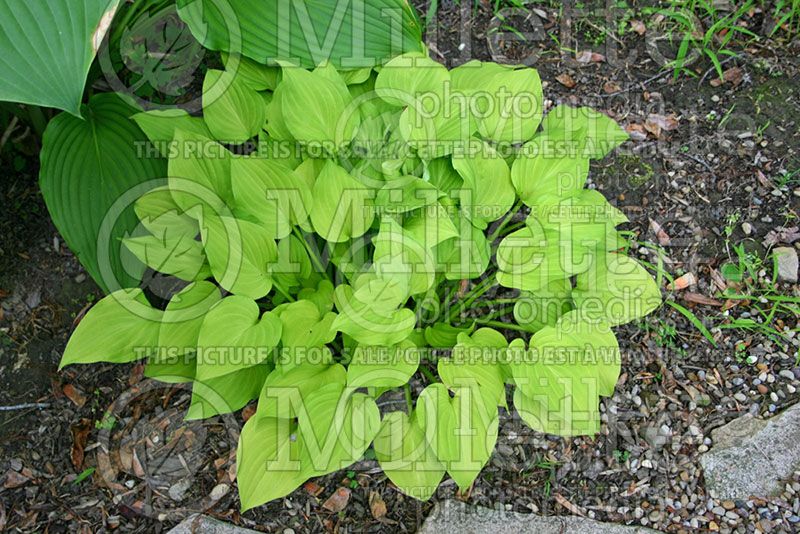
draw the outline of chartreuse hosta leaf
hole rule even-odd
[[[627,140],[629,136],[617,123],[604,114],[586,107],[574,108],[563,104],[552,109],[547,115],[542,122],[544,134],[555,144],[568,147],[571,153],[576,157],[592,159],[601,159],[618,146]]]
[[[220,293],[216,285],[206,281],[201,281],[189,285],[171,298],[164,311],[158,335],[158,348],[154,353],[149,355],[145,372],[146,376],[166,382],[185,382],[194,380],[196,363],[196,348],[205,317],[209,310],[222,299]]]
[[[314,207],[310,214],[314,230],[329,242],[342,242],[362,235],[370,228],[375,216],[373,199],[375,194],[354,178],[343,168],[329,160],[324,166],[317,177],[312,191]]]
[[[372,278],[355,289],[346,285],[339,285],[335,291],[336,308],[339,313],[332,326],[338,330],[352,337],[360,343],[366,345],[392,346],[407,338],[415,326],[415,316],[413,310],[401,307],[408,297],[408,289],[395,279]]]
[[[310,477],[323,475],[347,467],[360,458],[380,429],[380,414],[374,399],[336,382],[318,383],[314,389],[306,390],[297,396],[296,419],[273,416],[263,410],[261,405],[242,430],[237,454],[238,478],[241,491],[247,495],[241,499],[244,510],[272,499],[286,495]]]
[[[163,187],[150,191],[138,199],[134,209],[142,224],[149,233],[145,235],[124,238],[123,243],[138,259],[156,271],[175,276],[188,281],[207,279],[211,274],[202,245],[196,238],[200,232],[197,221],[183,213],[175,202],[168,188]]]
[[[374,240],[375,250],[373,258],[376,270],[385,277],[396,275],[392,268],[400,267],[404,273],[410,273],[410,294],[424,293],[433,285],[436,271],[435,260],[429,249],[422,243],[413,238],[410,233],[405,230],[391,218],[385,218],[381,223],[380,231]]]
[[[260,157],[234,158],[231,164],[231,182],[236,205],[242,211],[257,219],[273,238],[280,239],[290,235],[292,226],[305,223],[313,202],[311,191],[307,184],[296,175],[294,171],[277,161]]]
[[[599,429],[599,395],[612,396],[620,369],[619,348],[615,336],[606,322],[584,317],[576,310],[562,316],[554,327],[545,327],[532,337],[527,352],[521,339],[515,340],[509,348],[509,365],[516,387],[514,399],[515,406],[524,420],[536,430],[558,435],[595,434]]]
[[[251,299],[240,296],[228,296],[213,306],[205,315],[197,342],[198,354],[196,376],[197,380],[208,380],[237,372],[262,363],[272,355],[271,350],[276,347],[281,339],[282,323],[277,314],[273,312],[261,313],[257,303]]]
[[[457,335],[457,342],[454,347],[450,358],[441,358],[438,363],[438,371],[443,383],[452,389],[460,387],[478,387],[499,406],[506,406],[503,364],[505,360],[505,354],[508,343],[502,334],[490,328],[480,328],[471,334],[461,333]]]
[[[201,233],[204,249],[214,277],[223,288],[232,293],[255,299],[263,297],[269,293],[272,288],[272,282],[269,265],[277,260],[277,246],[274,240],[263,226],[245,220],[227,216],[217,216],[212,214],[203,218],[201,222]]]
[[[483,467],[488,462],[497,440],[499,421],[496,402],[492,395],[482,388],[474,386],[461,386],[455,389],[455,394],[452,398],[443,384],[432,384],[421,393],[417,402],[416,416],[430,446],[439,461],[445,465],[448,473],[462,490],[469,488]]]
[[[239,76],[229,71],[221,71],[212,69],[207,71],[203,85],[203,114],[205,122],[215,139],[231,144],[237,144],[245,142],[260,132],[266,121],[266,106],[262,96]]]
[[[334,151],[341,145],[350,141],[356,128],[359,115],[357,109],[350,105],[351,98],[344,80],[334,71],[331,77],[329,69],[321,69],[311,72],[287,65],[282,69],[283,81],[275,92],[281,107],[281,116],[287,130],[297,141],[311,146],[318,150]]]
[[[418,50],[373,68],[373,62],[343,73],[321,59],[311,72],[279,60],[271,67],[244,58],[224,57],[226,72],[210,71],[203,119],[178,112],[139,112],[134,118],[170,165],[166,185],[142,194],[133,209],[141,224],[126,226],[124,245],[155,270],[190,283],[168,299],[164,311],[153,308],[139,289],[115,292],[90,310],[69,341],[62,364],[101,361],[124,362],[147,358],[147,375],[168,382],[193,382],[188,420],[234,412],[258,398],[258,409],[242,429],[237,458],[239,488],[244,510],[287,495],[309,478],[339,470],[361,459],[370,445],[386,474],[400,490],[423,500],[430,497],[446,474],[466,491],[488,462],[498,436],[499,406],[507,408],[507,386],[513,387],[513,407],[534,430],[560,435],[593,434],[599,430],[599,397],[612,395],[620,369],[619,348],[610,327],[642,317],[660,303],[659,289],[643,266],[623,254],[618,226],[628,220],[596,190],[585,189],[590,161],[626,139],[624,132],[603,114],[560,106],[542,120],[541,84],[535,70],[472,61],[450,72]],[[402,394],[411,393],[407,411],[380,414],[375,401],[385,393]],[[484,299],[494,281],[513,290],[490,306]],[[516,334],[479,326],[490,319],[507,323]],[[524,203],[527,217],[522,225],[511,209]],[[461,302],[469,312],[454,316],[447,306]],[[435,370],[422,356],[438,348]],[[214,33],[217,11],[208,11],[209,32]],[[257,147],[233,145],[257,137]],[[424,374],[425,389],[413,399]]]
[[[480,106],[478,117],[478,132],[485,138],[498,142],[515,144],[527,141],[533,137],[542,119],[542,86],[537,70],[530,68],[507,68],[491,63],[483,63],[471,61],[455,69],[452,74],[454,90],[463,92],[474,97],[474,102]],[[481,95],[481,99],[474,96]]]
[[[489,144],[480,141],[474,154],[470,154],[469,157],[453,157],[453,165],[464,181],[463,185],[460,189],[460,200],[462,212],[478,229],[485,229],[488,223],[502,217],[514,204],[515,197],[514,190],[510,177],[510,171],[507,164]]]
[[[276,362],[280,368],[285,371],[306,361],[324,361],[329,363],[332,359],[332,355],[325,345],[333,341],[337,331],[331,327],[337,315],[332,312],[322,313],[314,302],[307,300],[300,300],[295,302],[282,305],[274,311],[279,317],[283,327],[281,336],[282,348],[279,360]]]
[[[157,347],[160,326],[163,312],[151,307],[140,288],[116,291],[105,297],[87,312],[70,338],[62,356],[60,367],[74,363],[112,362],[117,363],[125,363],[144,358]]]
[[[393,388],[403,386],[417,370],[420,360],[420,353],[416,345],[411,341],[407,339],[394,346],[370,346],[360,345],[353,352],[352,358],[348,365],[347,378],[348,386],[356,388],[363,387],[372,387]]]
[[[410,417],[404,412],[395,411],[385,415],[382,421],[380,430],[374,441],[375,456],[384,472],[395,485],[405,493],[420,500],[428,500],[436,490],[445,473],[445,465],[435,454],[426,440],[425,429],[421,427],[416,413]]]
[[[638,262],[634,259],[619,253],[610,252],[597,256],[591,268],[577,277],[576,286],[573,290],[572,295],[576,305],[583,313],[592,318],[604,318],[612,326],[626,323],[649,314],[661,304],[661,295],[658,287],[649,272]]]
[[[176,203],[183,211],[188,212],[192,210],[209,208],[213,211],[219,211],[234,206],[231,185],[231,153],[221,144],[199,133],[176,129],[174,135],[174,150],[170,154],[168,169],[170,190]]]

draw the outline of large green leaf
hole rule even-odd
[[[119,0],[75,0],[63,1],[41,0],[4,0],[0,5],[0,68],[3,73],[0,83],[0,100],[12,101],[62,109],[76,116],[81,116],[81,102],[87,75],[93,60],[119,4]]]
[[[242,54],[263,63],[269,60],[299,61],[303,67],[314,67],[329,59],[338,67],[352,68],[373,66],[404,52],[422,50],[421,27],[412,7],[406,0],[372,0],[365,2],[332,2],[328,0],[307,0],[303,2],[288,0],[178,0],[179,14],[189,26],[193,34],[206,48]]]
[[[137,285],[143,271],[142,264],[129,255],[123,256],[120,239],[135,228],[137,221],[133,208],[136,198],[155,185],[154,179],[166,177],[167,168],[164,159],[140,157],[136,149],[148,140],[136,124],[128,118],[136,111],[115,94],[98,94],[83,109],[85,120],[63,113],[53,119],[45,131],[41,156],[40,184],[46,204],[53,220],[66,242],[98,285],[107,291]]]

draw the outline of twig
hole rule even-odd
[[[24,403],[20,404],[7,406],[0,406],[0,412],[5,411],[12,411],[32,408],[41,409],[49,407],[51,405],[48,403]]]
[[[595,96],[601,97],[605,98],[612,97],[625,93],[638,88],[644,88],[645,85],[653,81],[670,74],[672,71],[666,70],[661,72],[642,81],[638,81],[633,83],[627,87],[613,93],[607,94],[595,94]]]
[[[698,87],[701,87],[708,76],[711,72],[716,70],[716,66],[712,66],[706,71],[700,79],[698,83]],[[735,59],[739,58],[738,54],[737,56],[732,56],[727,58],[720,62],[720,68],[725,65],[729,62]]]
[[[19,119],[15,116],[13,116],[2,136],[0,139],[0,150],[1,152],[11,135],[16,128]]]

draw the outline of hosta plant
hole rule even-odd
[[[171,295],[154,295],[152,289],[122,289],[101,300],[81,321],[68,343],[61,365],[101,361],[126,362],[146,358],[146,375],[167,382],[194,382],[189,420],[237,411],[257,398],[257,409],[242,428],[237,459],[238,484],[244,510],[288,494],[308,479],[342,469],[370,454],[399,489],[419,499],[429,498],[445,475],[467,490],[488,460],[497,441],[500,410],[516,413],[535,430],[560,436],[599,432],[599,396],[611,396],[620,371],[619,347],[611,327],[642,317],[660,304],[660,292],[648,272],[628,255],[617,227],[627,219],[596,190],[585,187],[590,161],[604,156],[628,137],[611,118],[589,109],[557,106],[544,116],[541,82],[536,70],[474,61],[449,71],[419,52],[398,56],[377,69],[340,70],[324,65],[310,71],[285,63],[270,67],[244,61],[233,71],[208,71],[202,118],[179,112],[146,112],[132,117],[152,141],[151,151],[169,158],[169,178],[135,202],[141,229],[123,241],[128,250],[155,271],[182,281],[183,289]]]

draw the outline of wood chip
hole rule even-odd
[[[375,491],[370,492],[369,501],[370,509],[372,514],[375,519],[381,519],[385,516],[387,512],[387,508],[385,503],[380,494]]]
[[[340,487],[327,499],[323,505],[323,508],[333,513],[337,513],[343,510],[348,504],[351,493],[350,489],[346,488]]]
[[[11,489],[19,487],[29,482],[30,478],[16,471],[10,470],[6,472],[5,480],[2,486],[7,489]]]
[[[633,31],[640,35],[644,35],[646,32],[646,27],[643,22],[639,20],[634,19],[630,20],[630,24]]]
[[[682,298],[688,302],[703,305],[719,307],[723,306],[723,302],[718,300],[698,293],[690,292],[685,292]]]
[[[322,492],[325,489],[313,481],[308,481],[303,486],[306,492],[315,497],[319,496]]]
[[[666,233],[658,222],[652,219],[649,219],[650,228],[656,236],[660,245],[663,246],[667,246],[671,244],[671,240],[670,236]]]
[[[612,81],[606,81],[603,86],[603,91],[607,94],[613,94],[621,91],[622,89],[618,82]]]
[[[560,83],[565,87],[569,89],[573,88],[577,85],[575,81],[568,73],[563,73],[556,76],[556,80]]]
[[[691,286],[695,285],[697,281],[695,276],[692,272],[688,272],[676,279],[675,279],[673,283],[667,285],[667,289],[672,291],[681,290]]]
[[[605,61],[605,56],[601,54],[593,52],[589,50],[584,50],[579,52],[576,56],[576,61],[582,64],[597,63]]]

